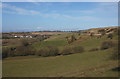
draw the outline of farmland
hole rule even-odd
[[[71,32],[66,32],[58,34],[57,35],[55,31],[55,35],[53,32],[46,35],[52,34],[50,37],[41,41],[40,40],[32,42],[29,46],[32,49],[30,50],[35,50],[34,52],[38,51],[37,52],[37,54],[31,55],[23,56],[25,55],[19,56],[15,54],[12,58],[11,54],[10,56],[3,59],[3,77],[109,77],[118,77],[118,71],[115,69],[118,68],[118,60],[110,58],[113,56],[114,48],[114,47],[103,48],[102,50],[101,46],[103,45],[103,42],[108,41],[116,42],[118,41],[118,37],[117,33],[113,32],[116,30],[113,28],[109,27],[109,28],[101,28],[86,30],[81,32],[77,31]],[[58,48],[59,51],[57,53],[59,54],[54,56],[48,55],[44,57],[41,53],[39,55],[39,52],[41,49],[46,47],[50,45],[52,45]],[[68,51],[65,52],[64,53],[64,49],[68,48],[70,51],[69,47],[71,47],[73,52],[74,49],[73,48],[78,46],[82,46],[80,47],[84,48],[84,51],[78,50],[80,51],[75,51],[70,54],[69,53]],[[8,47],[14,47],[10,44],[5,45]],[[73,40],[69,42],[68,42],[70,37],[74,39]],[[108,35],[112,33],[112,37],[109,38]],[[18,44],[14,46],[15,47],[21,45],[19,44]],[[96,33],[99,29],[100,31],[100,33]],[[17,47],[14,53],[17,53]],[[103,34],[103,29],[104,29],[105,32]],[[36,40],[36,38],[31,38],[32,39]],[[99,34],[101,35],[100,36],[96,36]],[[20,38],[16,38],[19,39],[20,41]],[[27,39],[31,39],[29,38],[27,38]],[[44,34],[46,33],[41,33]],[[68,52],[67,54],[65,53]],[[92,34],[91,32],[92,30]]]

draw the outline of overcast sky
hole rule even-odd
[[[103,27],[112,26],[116,26],[118,25],[117,21],[118,13],[118,6],[117,4],[119,3],[107,2],[69,2],[31,2],[4,2],[2,5],[2,20],[3,32],[7,32],[26,31],[30,31],[49,30],[80,30],[92,28]]]

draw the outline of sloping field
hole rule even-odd
[[[64,56],[49,57],[43,58],[45,57],[34,57],[30,56],[26,57],[20,57],[8,58],[4,60],[3,61],[3,76],[10,77],[40,77],[50,76],[48,77],[55,76],[80,76],[86,77],[93,76],[112,76],[110,77],[116,76],[118,75],[117,71],[112,71],[112,69],[116,68],[118,64],[118,62],[117,61],[109,60],[110,53],[109,51],[111,50],[107,50],[105,51],[91,52],[87,52],[80,54],[76,54]]]
[[[11,57],[10,59],[10,57],[3,60],[3,76],[6,77],[72,77],[70,76],[75,77],[116,77],[118,76],[118,72],[113,70],[118,67],[118,62],[119,61],[110,59],[113,49],[101,50],[89,52],[90,49],[95,48],[99,48],[102,42],[106,40],[110,40],[112,39],[107,39],[105,35],[101,38],[91,37],[86,37],[84,36],[76,41],[70,44],[68,44],[65,38],[67,36],[72,35],[70,34],[66,34],[62,35],[55,35],[47,39],[42,42],[38,42],[32,45],[34,48],[38,49],[41,47],[47,46],[47,45],[51,44],[56,46],[61,50],[65,47],[70,46],[74,46],[79,45],[83,47],[84,47],[85,51],[86,52],[74,54],[63,56],[62,55],[53,57],[49,57],[31,56]],[[117,40],[117,36],[113,36],[115,37],[111,40],[115,41]],[[76,37],[78,37],[77,34]]]

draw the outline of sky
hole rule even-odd
[[[2,31],[5,32],[22,32],[31,31],[35,31],[52,30],[50,31],[57,30],[78,30],[82,30],[92,28],[104,27],[113,26],[118,26],[118,21],[117,23],[118,17],[118,3],[112,2],[3,2],[2,5]],[[0,6],[1,8],[1,4]]]

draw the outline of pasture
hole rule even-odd
[[[113,48],[111,48],[104,50],[100,50],[101,45],[103,41],[107,40],[117,41],[118,36],[116,35],[114,35],[113,39],[108,39],[107,36],[108,35],[105,35],[99,39],[95,37],[91,37],[87,35],[81,35],[82,38],[79,38],[79,36],[77,33],[65,33],[61,35],[54,35],[47,39],[41,42],[37,42],[31,45],[32,48],[38,50],[42,47],[46,47],[47,45],[51,45],[51,44],[58,47],[60,51],[59,53],[61,53],[62,49],[66,48],[64,47],[75,46],[81,46],[83,47],[85,51],[82,53],[78,53],[67,55],[62,55],[46,57],[36,56],[28,55],[30,56],[25,56],[9,57],[4,59],[3,62],[3,77],[118,77],[118,71],[117,71],[114,69],[118,67],[118,60],[114,60],[110,59],[113,53]],[[72,35],[73,34],[77,39],[76,41],[70,44],[67,43],[66,36],[68,36]],[[90,52],[89,50],[93,48],[99,48],[99,50]]]

